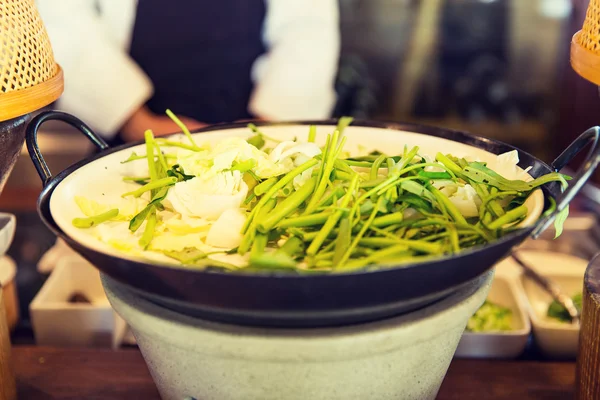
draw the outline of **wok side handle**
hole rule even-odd
[[[557,205],[554,212],[540,220],[538,224],[534,229],[531,236],[535,239],[539,237],[543,231],[551,225],[560,212],[564,210],[585,185],[597,167],[600,163],[600,127],[596,126],[589,129],[582,134],[576,139],[553,161],[551,165],[554,171],[559,172],[564,167],[581,151],[590,144],[592,145],[583,164],[578,170],[565,191],[557,200]]]
[[[105,150],[110,147],[104,140],[93,132],[84,122],[69,114],[58,111],[46,111],[39,114],[33,118],[27,127],[26,132],[26,144],[31,159],[44,186],[53,178],[50,170],[42,155],[38,145],[37,136],[39,130],[42,124],[50,120],[58,120],[67,123],[80,131],[96,146],[101,150]]]

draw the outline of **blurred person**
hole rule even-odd
[[[143,139],[145,129],[152,129],[157,135],[175,132],[179,128],[163,113],[170,108],[191,130],[208,124],[248,119],[283,120],[329,118],[336,101],[334,86],[340,48],[338,5],[337,0],[96,0],[35,0],[48,32],[55,55],[65,74],[65,90],[56,107],[82,119],[112,144]]]

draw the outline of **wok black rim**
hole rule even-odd
[[[250,276],[257,278],[302,279],[321,278],[333,279],[337,277],[358,276],[400,269],[411,269],[418,268],[425,269],[429,263],[436,262],[452,261],[457,262],[473,253],[479,252],[488,247],[499,245],[513,241],[519,237],[528,235],[533,231],[535,224],[512,232],[488,244],[476,246],[462,250],[457,254],[446,255],[411,264],[399,265],[379,265],[375,268],[341,273],[308,274],[304,275],[278,271],[271,272],[265,271],[246,272],[238,271],[233,272],[220,269],[190,269],[168,264],[150,262],[142,259],[125,259],[141,265],[165,268],[199,274],[214,274],[230,276]],[[523,169],[524,159],[529,159],[527,168],[533,163],[547,172],[554,171],[549,165],[526,152],[504,142],[460,131],[423,125],[395,122],[354,120],[351,126],[383,129],[393,132],[407,132],[437,137],[472,146],[496,154],[514,150],[518,150],[520,158],[519,165]],[[52,216],[49,203],[53,192],[64,179],[83,166],[109,155],[144,143],[144,140],[133,143],[129,143],[105,150],[74,164],[50,179],[38,198],[38,211],[43,221],[48,228],[59,237],[68,242],[72,241],[87,249],[115,259],[117,256],[90,248],[84,244],[64,233]],[[226,123],[214,125],[193,131],[193,134],[240,128],[246,128],[248,123],[251,122],[258,126],[324,125],[335,126],[338,120],[332,120],[275,122],[253,121],[238,123]],[[548,206],[548,197],[555,198],[549,188],[554,187],[558,194],[558,183],[551,183],[541,188],[544,194],[544,211]]]

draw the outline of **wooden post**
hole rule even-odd
[[[9,332],[4,309],[4,302],[2,294],[2,288],[0,285],[0,400],[16,400],[16,388],[15,379],[10,356],[11,350],[10,345]]]
[[[590,263],[588,267],[584,278],[583,299],[583,304],[576,371],[576,400],[595,400],[600,398],[600,255],[597,255]]]

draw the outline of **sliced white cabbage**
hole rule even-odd
[[[224,139],[216,144],[214,148],[209,147],[205,150],[199,151],[180,150],[177,155],[177,162],[183,169],[186,174],[207,178],[223,171],[231,169],[235,161],[239,162],[262,157],[267,157],[262,152],[251,145],[241,138],[234,137]]]
[[[241,233],[242,228],[246,220],[245,214],[240,209],[230,209],[224,211],[219,218],[211,226],[206,239],[206,244],[214,247],[230,249],[238,246],[241,242],[243,236]]]
[[[113,220],[126,221],[131,219],[145,207],[148,202],[148,198],[142,198],[144,197],[137,198],[130,196],[126,198],[121,198],[116,204],[101,204],[95,201],[82,196],[75,196],[74,198],[75,202],[85,216],[91,217],[115,208],[119,209],[119,215]]]
[[[182,149],[177,152],[177,162],[186,174],[196,176],[204,176],[211,173],[211,168],[213,164],[211,155],[211,151],[207,150],[197,151],[193,151]]]
[[[80,209],[83,214],[89,217],[100,214],[109,210],[109,207],[105,205],[101,205],[101,204],[95,201],[82,196],[75,196],[74,198],[75,202]]]
[[[186,234],[206,232],[210,229],[210,222],[204,219],[188,217],[173,217],[175,218],[164,219],[163,217],[164,227],[170,232],[176,234]],[[162,218],[162,212],[161,215]]]
[[[293,141],[284,141],[282,142],[281,142],[277,145],[269,152],[268,156],[270,160],[274,162],[278,162],[281,158],[281,154],[287,149],[295,145],[297,143]]]
[[[172,205],[173,209],[185,217],[190,217],[203,218],[209,220],[217,220],[224,211],[230,209],[239,209],[241,205],[248,193],[248,187],[242,178],[242,174],[238,171],[228,171],[219,173],[207,179],[203,177],[198,177],[175,184],[169,191],[166,200]]]
[[[293,157],[300,154],[305,156],[307,160],[312,158],[317,155],[321,154],[321,150],[317,144],[313,143],[301,143],[290,141],[284,141],[277,145],[269,155],[269,158],[274,162],[281,162],[286,159]]]
[[[235,162],[240,163],[250,160],[256,161],[256,165],[252,170],[255,174],[262,178],[267,178],[285,173],[292,168],[287,168],[271,160],[268,154],[252,145],[248,143],[245,139],[238,137],[231,137],[218,142],[214,147],[204,151],[196,152],[185,150],[179,151],[177,161],[181,166],[186,174],[193,175],[198,177],[209,178],[223,171],[231,169]]]
[[[217,143],[212,152],[212,156],[215,160],[214,167],[217,171],[221,171],[232,168],[234,162],[244,162],[248,160],[255,160],[257,164],[253,170],[267,169],[273,167],[272,163],[269,163],[268,156],[264,151],[258,149],[254,146],[250,144],[244,139],[240,137],[230,137],[232,138],[227,138]]]
[[[428,166],[424,168],[425,171],[430,172],[443,172],[447,171],[444,168],[435,166]],[[441,163],[435,161],[435,158],[434,158],[429,155],[425,154],[422,156],[425,160],[425,162],[430,163],[436,163],[442,165]]]
[[[239,151],[233,150],[230,150],[219,153],[215,153],[213,159],[213,165],[211,168],[218,172],[233,168],[232,167],[235,160],[239,158]]]
[[[134,233],[130,231],[127,224],[120,222],[109,222],[98,225],[95,229],[95,233],[101,241],[119,250],[132,253],[142,253],[138,243],[140,238],[143,233],[143,230],[145,223]]]
[[[148,164],[147,159],[144,158],[135,160],[122,164],[121,169],[120,169],[123,176],[130,176],[141,177],[148,176]],[[145,151],[141,152],[136,152],[137,155],[144,155]]]
[[[487,164],[488,168],[489,168],[508,179],[518,179],[527,181],[531,179],[527,173],[531,168],[530,166],[524,171],[518,167],[519,160],[518,151],[514,150],[499,155],[492,161]]]
[[[410,163],[417,163],[421,162],[421,159],[425,157],[422,157],[422,156],[418,154],[414,156],[413,159],[411,159]]]
[[[160,251],[181,251],[187,248],[197,248],[203,251],[207,251],[208,249],[202,241],[202,235],[198,233],[195,233],[183,235],[170,234],[156,234],[151,243],[150,248],[151,250]]]
[[[247,142],[246,139],[239,137],[229,137],[231,138],[226,138],[216,143],[212,152],[214,154],[219,154],[231,151],[237,152],[236,159],[238,161],[244,161],[255,158],[260,157],[267,157],[266,153],[252,145]]]
[[[478,208],[481,204],[481,200],[472,186],[466,183],[465,185],[458,187],[455,193],[450,196],[449,199],[457,208],[462,215],[466,217],[475,217],[479,215]]]
[[[249,252],[245,255],[233,254],[215,253],[217,254],[212,254],[208,256],[208,258],[216,261],[223,262],[239,267],[243,267],[248,265],[249,259]]]
[[[295,190],[297,190],[305,184],[311,177],[315,167],[311,167],[295,177],[294,178],[292,182]]]
[[[446,196],[449,197],[455,193],[461,185],[458,183],[451,180],[433,180],[432,185],[433,186]]]
[[[293,167],[288,165],[288,167],[280,163],[276,163],[267,158],[256,159],[257,164],[252,171],[258,176],[263,179],[267,179],[271,177],[278,176],[290,171]]]
[[[290,141],[285,141],[277,145],[269,155],[271,161],[283,166],[286,170],[286,172],[297,166],[301,165],[321,153],[321,149],[314,143],[301,143]],[[296,190],[305,184],[307,180],[311,177],[315,167],[312,167],[302,173],[293,179],[293,185]]]
[[[257,163],[252,169],[253,173],[264,179],[283,174],[289,171],[298,165],[298,160],[307,160],[321,153],[320,147],[313,143],[299,143],[291,141],[286,141],[279,144],[268,154],[252,145],[242,138],[238,137],[231,137],[221,141],[209,150],[197,152],[183,150],[178,153],[178,162],[182,167],[185,173],[197,177],[210,178],[223,171],[231,169],[235,163],[241,163],[252,159]],[[310,173],[296,179],[295,185],[300,186],[310,176]]]

